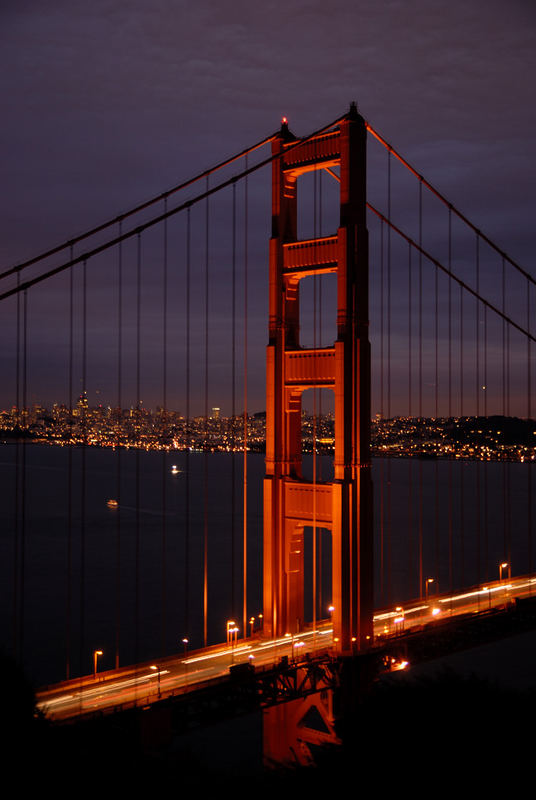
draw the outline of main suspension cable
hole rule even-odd
[[[536,279],[532,276],[511,258],[483,233],[464,215],[451,203],[431,184],[396,150],[365,120],[365,125],[368,131],[417,178],[429,190],[460,219],[474,231],[484,241],[512,266],[518,271],[532,284],[536,286]]]
[[[117,224],[121,224],[126,219],[162,201],[166,201],[171,196],[183,190],[223,168],[244,157],[265,145],[269,144],[278,134],[274,133],[253,145],[195,176],[119,215],[110,220],[95,227],[18,265],[13,266],[0,274],[0,280],[14,273],[19,273],[28,267],[77,244]]]
[[[151,227],[160,223],[165,219],[175,215],[206,199],[219,191],[248,176],[287,154],[297,147],[302,146],[307,141],[334,127],[343,118],[339,118],[334,121],[290,145],[281,153],[274,154],[269,157],[205,191],[173,208],[106,242],[83,253],[79,256],[53,268],[15,287],[0,294],[0,301],[47,279],[63,271],[72,267],[76,264],[89,259],[126,240],[140,234]]]
[[[446,274],[465,291],[480,301],[485,306],[492,311],[499,317],[532,341],[536,343],[536,336],[522,327],[513,320],[503,311],[493,304],[477,294],[475,290],[464,281],[452,272],[450,268],[446,267],[423,248],[422,249],[422,255],[433,264]],[[369,203],[367,203],[367,208],[388,224],[388,226],[409,243],[412,247],[418,251],[421,249],[416,242],[393,223],[384,215]]]

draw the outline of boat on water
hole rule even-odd
[[[118,508],[118,501],[114,499],[110,499],[107,501],[107,505],[108,507],[113,509]]]

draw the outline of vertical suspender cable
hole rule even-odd
[[[391,418],[391,226],[389,224],[387,234],[387,416],[390,421]],[[387,459],[387,545],[389,552],[391,547],[391,459]],[[387,202],[388,218],[390,224],[391,221],[391,153],[388,149],[388,184],[387,188],[388,192]],[[388,578],[388,593],[389,599],[391,594],[391,582],[390,559],[389,557]]]
[[[390,405],[391,401],[391,375],[390,368],[391,346],[391,224],[391,154],[389,149],[387,155],[387,167],[388,171],[387,180],[387,215],[389,223],[387,235],[387,410],[388,418],[390,418],[391,409]]]
[[[532,460],[529,454],[529,462],[527,466],[527,534],[528,562],[528,569],[530,575],[532,572],[532,490]],[[530,421],[532,412],[532,400],[531,393],[532,389],[531,382],[531,341],[530,336],[527,339],[527,420]],[[530,293],[531,289],[530,282],[527,278],[527,303],[526,307],[527,317],[526,327],[529,335],[531,331],[530,300]]]
[[[483,580],[489,581],[489,551],[488,514],[488,468],[483,470],[484,478],[484,495],[483,502],[484,518],[483,522],[484,528],[484,555],[483,559],[484,569]],[[487,395],[488,388],[487,375],[487,339],[488,335],[487,326],[487,306],[484,305],[484,356],[483,393],[484,409],[482,410],[486,419],[488,414]]]
[[[506,560],[508,564],[508,573],[510,577],[512,564],[511,561],[512,556],[511,547],[511,463],[509,458],[506,463],[506,476],[507,480],[506,495],[506,510],[507,514],[506,521]],[[506,392],[506,399],[507,403],[506,416],[510,418],[511,412],[511,406],[510,402],[511,396],[511,356],[510,341],[511,327],[507,323],[506,336],[507,379]]]
[[[413,372],[412,355],[412,295],[413,291],[412,282],[412,249],[411,244],[408,244],[408,417],[411,418],[413,413],[412,398],[412,376]],[[408,541],[407,546],[408,568],[408,574],[411,587],[413,582],[413,561],[414,557],[413,550],[413,461],[411,453],[408,465]]]
[[[434,298],[435,300],[435,375],[434,385],[435,387],[434,410],[436,421],[439,417],[439,355],[438,351],[439,335],[439,288],[438,284],[439,280],[439,272],[436,265],[435,270]]]
[[[380,224],[380,366],[379,370],[380,374],[380,418],[379,423],[381,427],[379,431],[378,442],[382,441],[385,428],[384,423],[384,315],[384,222],[382,217]],[[384,499],[384,458],[381,454],[380,460],[380,605],[383,607],[387,602],[385,595],[385,522]]]
[[[475,337],[476,341],[475,356],[475,395],[476,417],[480,417],[480,351],[480,343],[479,328],[480,324],[479,303],[479,299],[475,298]],[[479,235],[477,232],[476,239],[476,254],[475,258],[476,264],[476,294],[480,295],[480,258]]]
[[[318,607],[321,619],[323,617],[323,582],[322,578],[323,574],[323,537],[322,530],[320,528],[318,538],[318,548],[317,552],[319,581],[318,592]],[[318,277],[318,346],[323,347],[322,315],[322,296],[323,286],[322,273]],[[318,176],[319,182],[318,186],[319,190],[318,215],[318,236],[322,237],[323,232],[322,217],[322,182],[323,170],[320,170]],[[324,424],[323,415],[322,392],[319,393],[318,414],[321,426]],[[317,477],[321,482],[322,478],[322,454],[317,467]]]
[[[190,388],[191,336],[190,330],[191,316],[191,208],[187,207],[186,234],[186,289],[185,302],[186,370],[185,393],[186,428],[185,433],[186,440],[185,463],[184,502],[185,516],[184,551],[184,574],[183,578],[184,588],[184,609],[183,630],[185,639],[189,639],[189,599],[190,589],[189,582],[190,526],[190,439],[191,435],[190,428]]]
[[[476,505],[477,553],[476,564],[477,568],[476,577],[476,582],[480,584],[481,576],[481,474],[480,468],[481,453],[478,453],[476,464]],[[475,399],[477,423],[478,430],[478,419],[480,416],[480,330],[480,301],[476,297],[475,304],[475,324],[476,328],[475,335],[476,340],[475,377],[475,390],[476,394]],[[480,296],[480,239],[478,231],[476,237],[476,293]]]
[[[248,445],[248,198],[248,176],[246,175],[244,182],[244,355],[244,383],[243,387],[244,399],[243,462],[243,623],[245,631],[247,623],[247,562],[248,500],[247,496],[248,484],[248,461],[247,457]],[[248,169],[248,157],[246,153],[245,162],[245,168]]]
[[[118,280],[117,315],[117,401],[116,416],[117,433],[116,444],[117,449],[116,458],[116,497],[118,505],[116,516],[116,574],[115,647],[115,668],[119,669],[120,659],[121,600],[121,469],[122,465],[121,442],[121,435],[123,423],[122,406],[122,302],[123,284],[122,241],[118,245],[118,260],[117,264]],[[122,221],[119,220],[119,237],[122,233]]]
[[[511,386],[511,358],[510,339],[511,329],[509,324],[507,322],[506,333],[506,359],[507,363],[506,374],[506,416],[510,417],[511,413],[511,407],[510,403],[511,399],[511,394],[510,390]]]
[[[461,586],[465,586],[465,552],[464,541],[465,537],[464,492],[464,469],[463,458],[460,461],[460,582]],[[464,402],[464,380],[463,341],[464,332],[463,305],[463,287],[460,285],[460,335],[459,348],[460,370],[460,418],[463,418]]]
[[[27,470],[27,433],[29,419],[28,415],[27,392],[28,348],[28,307],[27,290],[23,292],[23,341],[22,378],[22,399],[23,411],[25,419],[22,446],[22,459],[21,470],[22,474],[21,487],[21,537],[20,560],[20,616],[19,639],[20,663],[24,664],[24,637],[25,607],[26,549],[26,492]]]
[[[162,383],[162,405],[160,431],[162,454],[162,503],[161,562],[161,657],[165,656],[167,649],[166,643],[167,639],[167,583],[166,562],[167,540],[167,496],[166,489],[167,485],[166,450],[163,446],[162,438],[167,439],[167,307],[168,281],[168,239],[167,216],[163,222],[163,249],[162,280],[163,287],[162,302],[163,313],[162,324],[163,368]],[[167,198],[164,198],[164,213],[167,213]]]
[[[86,568],[85,564],[86,548],[86,468],[87,446],[87,414],[88,410],[87,389],[87,262],[84,258],[82,265],[82,391],[81,402],[82,424],[81,471],[80,534],[80,651],[80,674],[84,675],[85,637],[85,596]]]
[[[448,508],[448,532],[449,572],[449,592],[452,596],[453,586],[453,476],[452,472],[453,458],[452,453],[448,462],[448,495],[449,499]],[[451,425],[453,420],[452,401],[452,279],[449,278],[448,285],[448,415]],[[449,205],[448,214],[448,269],[450,274],[452,271],[452,215],[451,208]]]
[[[20,652],[18,646],[19,582],[20,511],[20,499],[19,495],[20,485],[20,468],[21,428],[20,382],[20,293],[18,290],[16,297],[16,375],[15,379],[16,411],[16,425],[18,429],[15,452],[15,480],[14,503],[14,531],[13,554],[13,599],[12,636],[13,656],[20,659]],[[17,272],[16,285],[20,287],[20,272]]]
[[[422,426],[423,412],[423,317],[422,294],[422,215],[422,178],[419,181],[419,413],[420,423]],[[419,570],[419,596],[422,597],[424,583],[423,564],[423,483],[422,458],[419,458]]]
[[[141,236],[138,231],[137,238],[136,305],[136,427],[137,437],[135,467],[136,524],[135,547],[135,663],[139,663],[139,638],[140,616],[140,550],[141,528],[141,478],[140,474],[141,422],[141,402],[140,398],[141,392]]]
[[[230,533],[231,543],[231,618],[235,619],[236,615],[235,586],[235,549],[236,527],[236,469],[235,446],[236,390],[236,227],[237,223],[236,216],[236,183],[233,183],[232,188],[232,296],[231,300],[232,308],[232,369],[231,390],[232,394],[231,409],[231,429],[230,433],[231,451],[231,528]],[[244,629],[244,639],[246,635],[246,629]]]
[[[72,483],[73,429],[72,403],[73,389],[73,324],[74,320],[73,305],[73,290],[74,268],[69,269],[69,355],[68,378],[69,418],[69,437],[67,459],[68,457],[68,481],[67,490],[68,496],[67,501],[68,505],[67,520],[67,572],[66,607],[66,680],[71,679],[71,629],[72,605],[72,527],[73,515],[72,511],[73,489]],[[70,245],[70,258],[73,259],[73,245]]]
[[[435,391],[435,404],[434,402],[436,424],[438,424],[439,416],[439,355],[438,351],[439,333],[439,274],[437,266],[435,268],[435,284],[434,288],[435,302],[435,377],[434,381]],[[434,489],[435,497],[435,518],[434,522],[435,530],[435,562],[434,566],[435,582],[436,592],[438,590],[440,563],[439,556],[439,463],[436,452],[436,457],[434,461],[435,485]]]
[[[317,609],[317,528],[316,524],[317,510],[316,499],[317,471],[317,387],[313,386],[313,440],[312,445],[313,467],[313,519],[312,534],[313,556],[312,581],[313,585],[312,589],[313,609],[313,631],[316,631]],[[317,363],[316,353],[317,345],[317,277],[316,272],[313,276],[313,348],[315,355],[314,359]],[[317,226],[317,170],[315,169],[313,175],[314,184],[313,199],[313,234],[315,241],[318,235]],[[316,140],[315,142],[315,161],[316,159]],[[315,362],[315,377],[317,367]],[[299,629],[295,632],[299,633]]]
[[[452,280],[449,276],[448,287],[448,415],[451,420],[452,418],[452,330]],[[452,274],[452,216],[451,209],[449,206],[448,213],[448,273]]]
[[[203,559],[203,637],[204,647],[207,647],[208,625],[208,503],[209,499],[208,492],[208,458],[209,454],[208,445],[208,385],[209,375],[208,368],[209,346],[209,199],[207,195],[205,207],[205,344],[204,399],[205,425],[204,460],[204,536]],[[209,179],[207,175],[206,184],[207,192],[209,187]]]
[[[503,317],[502,332],[502,394],[503,416],[507,416],[508,412],[507,407],[507,348],[506,344],[507,330],[507,324]],[[507,508],[507,484],[508,480],[506,464],[504,461],[502,467],[503,481],[503,552],[505,559],[508,551],[507,521],[508,517]],[[503,315],[505,314],[506,300],[506,278],[505,261],[502,257],[502,309]]]
[[[502,328],[502,401],[503,415],[506,415],[506,321],[503,315]],[[502,313],[505,314],[505,306],[506,286],[505,281],[506,277],[505,270],[505,261],[503,257],[502,262]]]

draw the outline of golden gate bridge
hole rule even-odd
[[[457,611],[485,611],[516,593],[532,593],[532,578],[513,579],[532,572],[535,431],[531,431],[534,339],[531,323],[535,279],[480,230],[351,106],[349,113],[305,137],[294,137],[285,118],[279,130],[225,161],[98,226],[1,273],[4,408],[4,584],[9,593],[4,616],[4,641],[30,671],[50,657],[55,669],[42,671],[48,682],[64,680],[63,688],[82,687],[71,706],[79,713],[99,672],[120,679],[122,689],[110,689],[113,706],[133,687],[135,701],[151,693],[192,690],[197,664],[214,658],[216,678],[240,661],[273,664],[285,654],[293,660],[328,648],[332,656],[363,653],[385,638]],[[524,441],[510,441],[509,419],[527,421]],[[444,435],[445,420],[459,434]]]

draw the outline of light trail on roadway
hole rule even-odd
[[[228,675],[231,666],[250,663],[260,668],[277,664],[285,656],[292,662],[302,660],[306,654],[312,656],[329,652],[333,644],[331,621],[326,621],[313,630],[269,640],[253,638],[194,652],[181,657],[177,655],[158,660],[154,663],[127,667],[93,676],[87,676],[45,688],[37,693],[37,706],[49,719],[64,720],[88,714],[151,704],[163,698],[194,690]],[[532,596],[536,593],[536,578],[526,576],[521,578],[492,582],[477,588],[451,595],[435,596],[379,611],[374,616],[374,636],[377,641],[386,641],[439,620],[465,614],[481,613],[506,604],[517,598]]]

